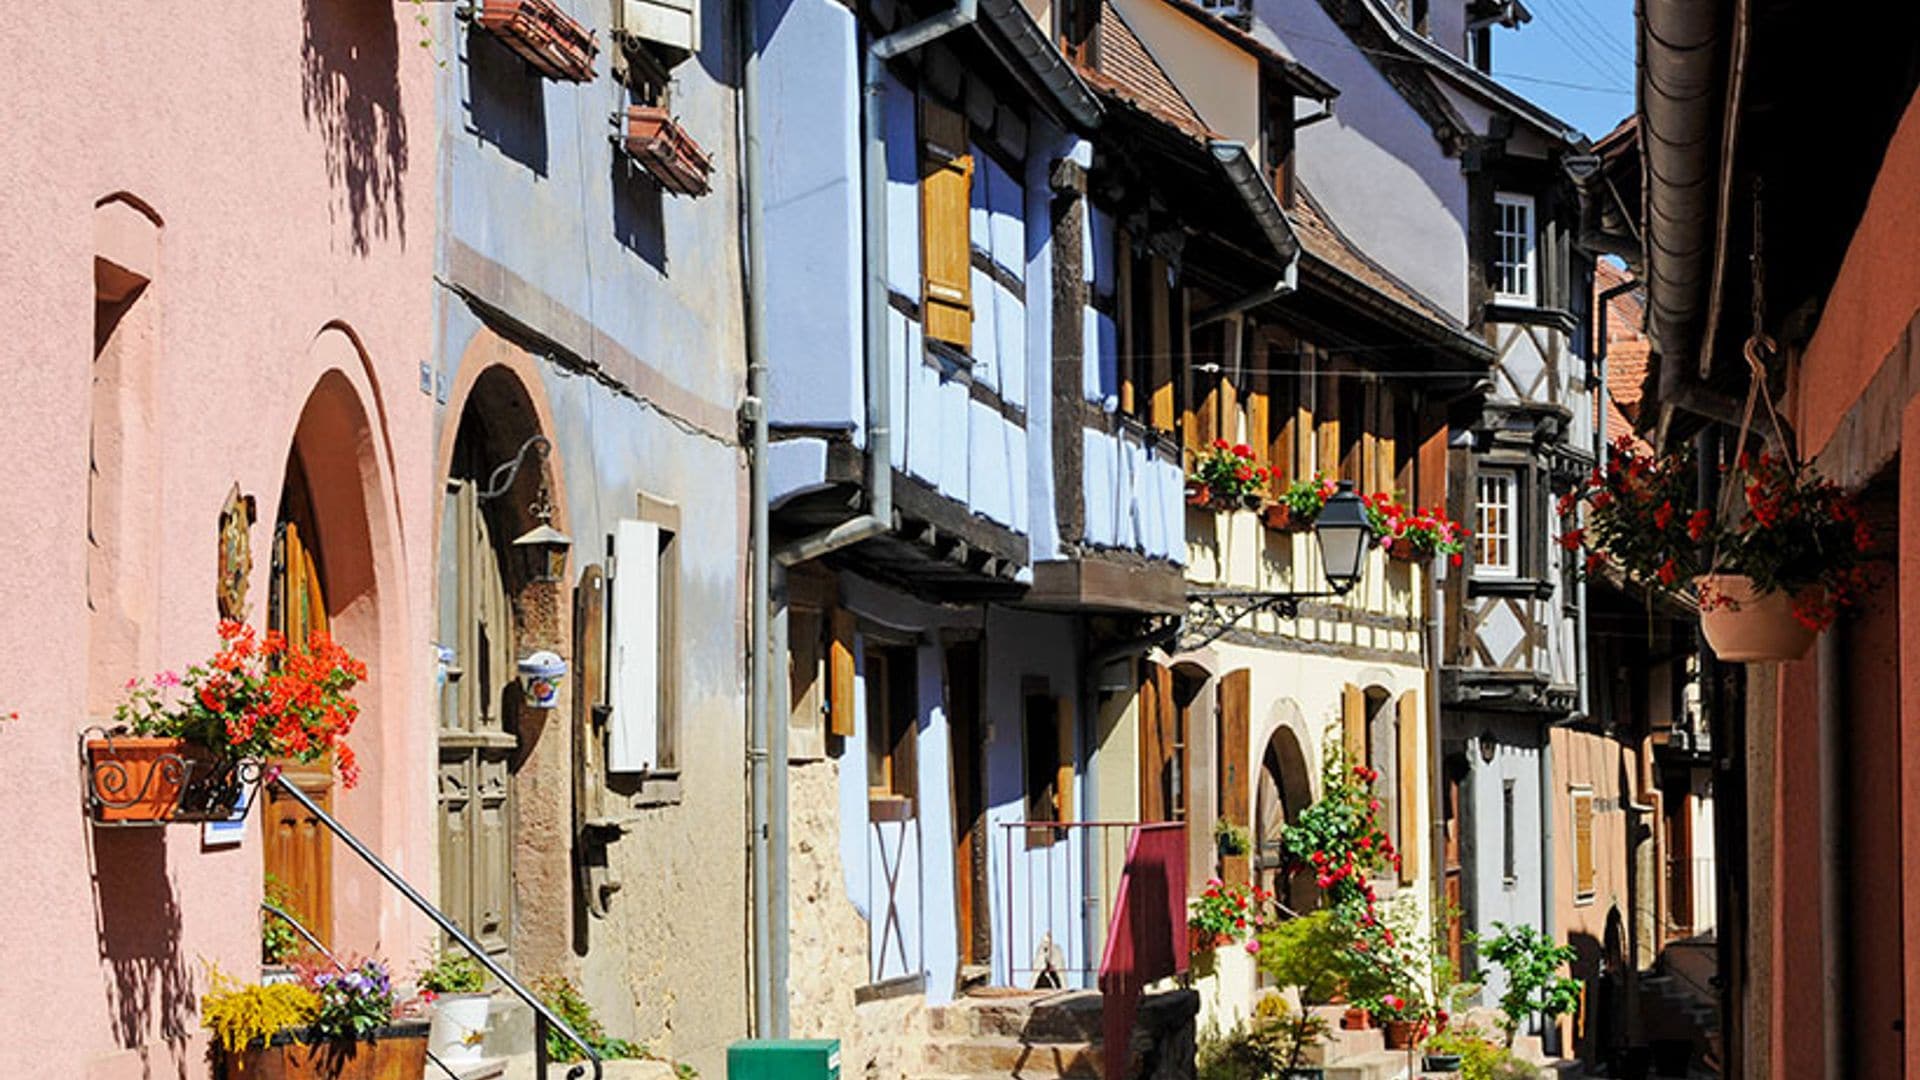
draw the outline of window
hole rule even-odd
[[[611,598],[608,771],[670,776],[677,768],[677,721],[673,695],[677,648],[677,508],[642,495],[642,518],[617,521],[614,535]]]
[[[1574,834],[1575,884],[1575,902],[1591,902],[1595,895],[1595,869],[1593,828],[1594,798],[1592,788],[1573,788],[1572,793],[1572,817]]]
[[[1480,474],[1478,482],[1475,565],[1481,576],[1510,578],[1518,576],[1517,496],[1518,478],[1515,472],[1486,470]]]
[[[869,801],[891,801],[909,806],[916,792],[917,709],[915,687],[915,652],[909,647],[876,647],[870,642],[865,654],[866,705]]]
[[[1072,729],[1063,699],[1056,699],[1042,687],[1023,694],[1026,820],[1030,822],[1058,823],[1072,820],[1073,778]],[[1061,829],[1027,829],[1029,846],[1044,845],[1063,835]]]
[[[1531,306],[1536,302],[1534,218],[1534,199],[1530,196],[1499,192],[1495,196],[1494,240],[1495,246],[1492,271],[1492,283],[1497,301]]]
[[[960,113],[923,99],[921,111],[921,155],[920,184],[922,207],[923,285],[923,320],[925,336],[971,352],[972,311],[971,278],[971,197],[974,163],[969,149],[967,120]]]
[[[1502,792],[1502,814],[1503,842],[1502,857],[1503,879],[1506,886],[1511,887],[1517,882],[1516,863],[1516,827],[1515,780],[1509,779],[1503,781]]]

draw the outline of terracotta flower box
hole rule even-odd
[[[1283,502],[1266,505],[1263,512],[1264,521],[1268,528],[1283,532],[1304,532],[1311,531],[1313,527],[1313,519],[1295,514],[1290,504]]]
[[[652,175],[663,188],[681,195],[699,196],[708,193],[711,160],[694,139],[660,107],[631,104],[626,113],[625,152]]]
[[[233,770],[222,765],[208,748],[176,738],[107,735],[86,740],[87,803],[95,822],[152,824],[223,819],[231,815],[236,791]]]
[[[481,27],[494,35],[546,77],[564,81],[586,82],[594,78],[593,62],[599,48],[593,34],[561,9],[554,0],[485,0],[477,21]]]
[[[1392,540],[1387,549],[1388,556],[1396,561],[1411,562],[1424,561],[1424,558],[1409,538],[1399,537]]]

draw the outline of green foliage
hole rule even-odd
[[[644,1048],[626,1040],[608,1034],[578,986],[564,976],[548,974],[536,981],[533,988],[538,997],[576,1032],[602,1060],[628,1059],[646,1056]],[[578,1047],[561,1032],[550,1029],[546,1036],[547,1055],[553,1062],[570,1063],[585,1059]]]
[[[1189,920],[1189,926],[1202,937],[1202,951],[1210,949],[1215,942],[1233,943],[1257,935],[1264,926],[1262,911],[1265,901],[1272,899],[1256,886],[1250,893],[1235,886],[1227,886],[1218,878],[1211,878],[1199,898],[1193,902]]]
[[[416,982],[419,989],[437,994],[469,994],[482,992],[486,984],[486,972],[474,958],[462,951],[442,950],[433,954],[429,964],[419,972]]]
[[[1225,817],[1215,819],[1214,835],[1217,851],[1222,856],[1245,856],[1251,851],[1251,839],[1247,830],[1234,824]]]
[[[320,1010],[320,1000],[312,990],[298,983],[242,984],[216,967],[209,969],[210,985],[201,1000],[201,1025],[210,1032],[215,1042],[229,1052],[238,1052],[256,1041],[263,1042],[281,1031],[309,1024]]]
[[[1572,947],[1558,944],[1543,932],[1523,924],[1510,925],[1494,921],[1495,936],[1475,939],[1481,954],[1502,969],[1507,981],[1507,989],[1501,998],[1502,1024],[1507,1043],[1511,1044],[1521,1022],[1527,1016],[1540,1012],[1550,1017],[1571,1011],[1578,1004],[1579,982],[1559,973],[1560,968],[1571,963],[1577,955]]]
[[[1198,1039],[1197,1080],[1266,1080],[1296,1066],[1304,1049],[1327,1035],[1326,1021],[1304,1009],[1296,1013],[1279,994],[1267,994],[1258,1000],[1254,1017],[1224,1033],[1211,1021]]]
[[[299,954],[306,943],[287,920],[264,910],[261,914],[261,936],[262,962],[269,965],[284,964]],[[264,894],[268,902],[295,919],[304,917],[290,902],[288,887],[271,872],[264,875]]]
[[[1304,528],[1312,525],[1324,507],[1326,500],[1336,494],[1338,489],[1335,481],[1326,477],[1324,473],[1316,473],[1312,479],[1297,479],[1289,483],[1278,495],[1276,501],[1287,506],[1294,525]]]
[[[1351,939],[1347,928],[1332,911],[1323,909],[1310,914],[1281,922],[1261,933],[1258,966],[1280,986],[1295,988],[1306,1003],[1324,1002],[1345,985],[1351,973]]]
[[[1514,1055],[1510,1049],[1471,1029],[1450,1029],[1429,1037],[1423,1048],[1427,1054],[1457,1054],[1461,1060],[1461,1080],[1535,1080],[1541,1075],[1537,1069]]]
[[[1307,808],[1280,834],[1284,866],[1288,874],[1311,873],[1331,905],[1372,907],[1374,896],[1369,878],[1398,864],[1390,839],[1377,818],[1382,806],[1369,787],[1377,778],[1376,771],[1352,762],[1338,742],[1330,742],[1323,762],[1321,797]]]

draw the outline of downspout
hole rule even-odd
[[[1444,759],[1442,737],[1441,670],[1444,658],[1443,612],[1447,568],[1443,559],[1434,559],[1429,585],[1425,623],[1426,673],[1426,718],[1428,797],[1430,811],[1429,844],[1431,851],[1430,912],[1444,912],[1446,903],[1446,820],[1444,814]]]
[[[1820,841],[1819,913],[1822,991],[1821,1017],[1826,1077],[1850,1077],[1850,1042],[1845,1030],[1849,983],[1847,967],[1845,906],[1847,899],[1843,876],[1848,866],[1843,814],[1843,724],[1845,683],[1841,676],[1841,648],[1838,631],[1831,630],[1818,636],[1817,665],[1817,692],[1819,829]]]
[[[1554,789],[1551,732],[1553,725],[1549,724],[1543,731],[1544,736],[1538,757],[1540,797],[1542,880],[1542,931],[1549,940],[1558,941],[1554,814],[1557,793]],[[1557,1053],[1559,1048],[1558,1021],[1542,1018],[1542,1046],[1550,1053]]]
[[[890,374],[886,343],[888,241],[885,197],[887,181],[884,112],[886,62],[976,21],[979,0],[957,0],[954,8],[872,41],[863,57],[862,98],[862,165],[863,256],[867,279],[863,298],[868,502],[868,512],[782,547],[774,556],[785,568],[814,559],[892,530],[891,402]]]
[[[785,665],[784,619],[776,626],[772,617],[773,560],[784,569],[891,531],[893,521],[890,374],[886,349],[886,167],[883,108],[886,60],[975,22],[978,0],[957,0],[955,8],[872,42],[864,56],[862,96],[863,182],[862,188],[863,256],[867,279],[863,302],[868,509],[864,514],[771,551],[769,492],[766,475],[769,438],[766,406],[768,351],[765,324],[764,210],[759,195],[764,177],[760,150],[758,4],[749,0],[742,20],[744,161],[741,172],[748,287],[748,393],[744,408],[751,425],[750,498],[751,504],[750,777],[755,1031],[764,1037],[785,1037],[789,1032],[789,873],[788,724],[772,720],[770,672]]]
[[[785,1027],[786,986],[775,984],[773,971],[786,965],[774,960],[772,865],[773,844],[770,818],[773,806],[772,773],[785,774],[785,768],[770,769],[769,749],[770,593],[767,386],[768,353],[765,326],[764,216],[761,198],[758,17],[759,0],[748,0],[739,26],[744,64],[741,94],[743,140],[740,196],[744,207],[742,237],[747,273],[746,319],[748,353],[747,396],[742,408],[750,424],[750,555],[749,682],[750,858],[752,899],[753,1032],[762,1037],[777,1037]],[[777,944],[784,955],[785,936]]]

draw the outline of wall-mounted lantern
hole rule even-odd
[[[570,537],[551,526],[552,507],[545,488],[529,508],[537,522],[535,526],[512,541],[511,545],[519,558],[527,581],[549,583],[564,581],[567,557],[571,544]]]
[[[1188,613],[1179,640],[1180,649],[1198,649],[1221,637],[1243,618],[1258,611],[1272,611],[1284,618],[1297,618],[1302,599],[1344,596],[1358,583],[1375,536],[1362,498],[1355,493],[1352,481],[1341,480],[1315,520],[1314,529],[1320,550],[1322,572],[1330,589],[1316,592],[1280,592],[1238,589],[1204,589],[1188,591]]]

